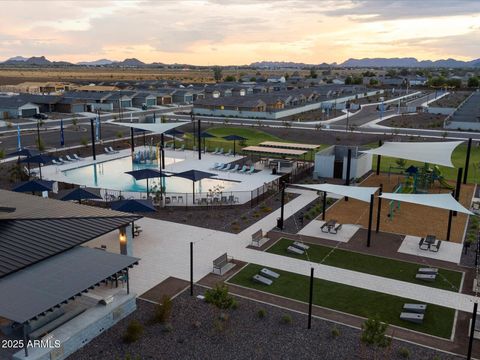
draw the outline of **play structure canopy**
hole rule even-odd
[[[384,193],[379,197],[386,199],[397,201],[410,203],[427,206],[449,210],[455,211],[471,215],[474,215],[470,211],[465,208],[458,202],[455,199],[452,195],[448,193],[440,194],[411,194],[389,193]]]
[[[362,152],[377,155],[399,158],[416,161],[435,164],[450,167],[455,167],[451,161],[452,153],[456,147],[462,143],[462,141],[451,141],[449,142],[386,142],[380,147],[373,149],[360,151]]]
[[[186,124],[185,122],[165,123],[131,123],[113,122],[111,124],[139,129],[152,132],[157,134],[161,134],[166,132],[172,129]]]
[[[363,187],[351,186],[328,184],[316,184],[312,185],[302,184],[292,184],[295,186],[304,188],[312,190],[321,191],[329,193],[333,193],[342,196],[344,196],[366,202],[370,202],[371,195],[375,193],[378,189],[377,187]]]

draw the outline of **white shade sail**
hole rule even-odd
[[[438,208],[455,211],[471,215],[474,214],[468,210],[459,203],[455,199],[452,195],[448,193],[440,194],[408,194],[388,193],[384,193],[379,197],[396,201],[405,202]]]
[[[452,153],[456,147],[462,143],[462,141],[452,141],[450,142],[386,142],[380,147],[373,149],[360,151],[362,152],[377,155],[399,158],[416,161],[435,164],[450,167],[455,167],[451,161]]]
[[[186,124],[186,122],[164,123],[129,123],[115,122],[110,123],[110,124],[122,126],[127,127],[132,127],[134,128],[152,132],[157,134],[161,134],[166,132],[167,131],[172,129]]]
[[[378,187],[364,187],[350,186],[329,184],[325,183],[326,184],[316,184],[312,185],[302,184],[292,184],[295,186],[317,191],[321,191],[329,193],[333,193],[339,195],[344,196],[366,202],[370,202],[371,195],[375,193],[378,189]]]

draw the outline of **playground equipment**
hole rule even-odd
[[[158,158],[158,149],[156,150],[150,145],[149,147],[137,150],[132,155],[132,159],[133,163],[142,164],[147,163],[151,163],[157,160]]]

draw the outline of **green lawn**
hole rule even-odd
[[[416,301],[332,282],[319,279],[314,279],[314,290],[313,303],[320,306],[367,318],[377,316],[381,320],[390,324],[445,338],[450,338],[454,320],[455,310],[435,305],[428,304],[424,324],[414,324],[400,320],[399,316],[404,303],[418,303]],[[258,273],[263,266],[250,264],[233,277],[229,282],[243,286],[282,296],[304,302],[308,302],[309,286],[309,277],[275,269],[271,269],[281,275],[271,286],[260,285],[252,280],[252,276]]]
[[[439,167],[443,176],[448,180],[456,181],[458,168],[460,167],[464,168],[465,164],[466,153],[467,145],[462,144],[456,148],[452,155],[452,161],[456,168],[452,168],[441,166]],[[480,178],[480,173],[478,169],[476,171],[475,167],[478,167],[480,163],[480,148],[472,146],[470,158],[468,178],[468,183],[476,183]],[[384,157],[382,155],[381,164],[381,171],[388,172],[390,166],[396,167],[396,158]],[[420,162],[407,160],[406,169],[411,165],[422,167],[425,164]],[[376,156],[373,156],[373,169],[376,169]],[[372,148],[377,147],[378,143],[366,145]]]
[[[462,274],[461,272],[443,269],[439,269],[439,275],[434,283],[424,282],[415,279],[418,267],[426,267],[426,264],[418,264],[359,253],[345,250],[337,249],[331,252],[331,247],[316,245],[309,245],[308,255],[296,255],[286,252],[287,247],[294,242],[288,239],[283,238],[266,251],[268,252],[280,255],[293,257],[304,260],[309,260],[319,263],[326,257],[322,264],[384,277],[452,291],[458,292],[461,284]]]

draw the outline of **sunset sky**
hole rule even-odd
[[[275,0],[258,1],[250,0],[208,0],[70,1],[33,1],[0,1],[0,61],[18,55],[29,57],[44,55],[51,60],[64,60],[74,62],[104,58],[115,60],[134,57],[146,62],[183,63],[206,65],[246,64],[261,60],[302,62],[316,64],[324,62],[342,62],[348,58],[379,57],[412,57],[435,60],[452,57],[461,60],[480,58],[480,0],[411,0],[398,1],[376,0],[355,1]]]

